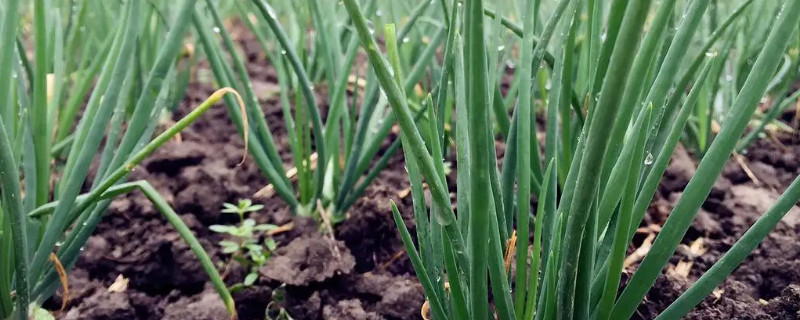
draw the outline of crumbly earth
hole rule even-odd
[[[396,200],[413,235],[411,200],[402,193],[408,186],[401,156],[397,155],[349,212],[349,218],[335,227],[335,243],[321,234],[313,221],[291,217],[285,204],[276,197],[255,200],[266,208],[250,217],[261,223],[284,224],[294,222],[294,230],[276,237],[280,246],[255,285],[234,294],[240,319],[264,319],[269,304],[275,300],[295,319],[370,319],[421,319],[420,308],[424,301],[423,292],[405,255],[390,213],[389,199]],[[66,310],[58,316],[65,319],[229,319],[193,254],[173,229],[141,194],[136,193],[116,198],[70,276],[70,299]],[[244,147],[223,106],[210,110],[176,140],[168,143],[134,172],[131,179],[146,179],[161,193],[183,218],[215,262],[222,263],[228,258],[220,252],[216,243],[224,238],[208,229],[211,224],[235,224],[236,217],[219,213],[222,203],[250,197],[268,183],[250,158],[239,167]],[[766,140],[757,142],[744,156],[753,178],[734,160],[728,164],[683,241],[685,248],[701,239],[703,254],[695,255],[680,249],[633,318],[652,319],[727,251],[800,171],[800,144],[786,136],[778,143]],[[769,237],[717,291],[689,314],[685,319],[800,319],[800,209],[795,208]],[[274,94],[277,88],[274,70],[264,61],[254,41],[244,41],[244,49],[250,62],[248,66],[284,162],[290,160],[281,110]],[[696,161],[681,148],[673,159],[642,227],[663,223],[696,168]],[[187,98],[173,117],[178,120],[213,91],[207,84],[191,84]],[[129,287],[121,293],[106,290],[120,274],[129,279]],[[225,280],[230,284],[241,282],[247,271],[234,265]],[[45,305],[52,309],[59,309],[61,291]],[[691,262],[688,272],[675,271],[675,264]],[[640,246],[647,233],[636,236],[633,247]],[[498,143],[498,153],[502,156],[503,146]],[[635,264],[625,271],[632,273]]]
[[[731,160],[715,184],[710,196],[705,202],[683,240],[682,248],[686,249],[698,240],[702,241],[702,254],[696,256],[688,250],[679,250],[671,260],[671,267],[681,263],[692,262],[689,273],[668,271],[660,277],[635,315],[636,319],[652,319],[684,291],[719,259],[776,200],[779,195],[800,172],[800,148],[791,137],[784,137],[777,142],[765,140],[757,142],[745,155],[745,162],[750,171],[750,175],[737,161]],[[688,315],[684,319],[800,319],[800,305],[798,299],[800,274],[800,208],[794,207],[764,241],[727,280]],[[663,223],[695,170],[695,161],[681,147],[673,158],[655,200],[651,205],[645,224],[659,224]]]

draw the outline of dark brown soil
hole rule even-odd
[[[684,239],[682,249],[700,239],[705,251],[696,257],[687,250],[679,250],[671,261],[671,267],[681,262],[693,262],[688,276],[668,271],[660,277],[639,309],[636,318],[641,319],[652,319],[674,300],[718,260],[776,200],[779,195],[797,175],[799,169],[800,145],[792,144],[792,138],[786,137],[779,143],[766,140],[758,141],[745,155],[745,162],[751,171],[755,182],[737,161],[731,160],[716,183],[710,197],[705,202]],[[779,225],[731,276],[717,290],[690,313],[684,319],[800,319],[800,239],[800,208],[794,207]],[[656,199],[652,204],[645,224],[662,224],[695,170],[695,161],[681,148],[674,156]]]
[[[336,227],[336,243],[319,233],[315,222],[291,217],[284,203],[276,197],[256,200],[266,208],[250,216],[259,222],[281,225],[294,221],[294,230],[276,237],[279,246],[255,285],[234,294],[240,319],[264,319],[266,309],[278,294],[284,297],[279,302],[294,319],[404,319],[421,319],[420,308],[425,298],[406,256],[393,260],[403,249],[392,220],[389,199],[397,201],[409,227],[413,228],[411,201],[398,195],[409,186],[399,154],[350,210],[349,218]],[[116,199],[69,277],[71,293],[67,311],[60,316],[64,319],[225,319],[229,318],[196,259],[178,235],[142,194],[130,194]],[[212,224],[235,224],[237,217],[220,214],[222,203],[251,197],[268,182],[249,158],[239,167],[244,147],[223,106],[211,110],[182,134],[182,141],[169,142],[132,174],[132,179],[148,179],[181,215],[216,263],[227,260],[216,244],[224,237],[207,229]],[[670,270],[660,277],[634,318],[651,320],[706,270],[747,230],[800,171],[800,145],[786,138],[782,145],[762,140],[749,150],[745,159],[759,183],[754,182],[734,160],[729,163],[684,240],[686,246],[702,238],[705,253],[695,256],[679,249],[670,264],[693,262],[687,276]],[[796,208],[716,293],[688,315],[686,319],[800,319],[800,209]],[[662,224],[695,169],[695,161],[683,150],[676,155],[643,225]],[[274,72],[255,51],[260,50],[250,41],[244,42],[255,86],[260,93],[276,91]],[[279,145],[286,146],[285,130],[277,100],[266,93],[262,102],[267,119]],[[174,118],[179,119],[213,91],[209,85],[193,84]],[[120,274],[130,280],[128,289],[117,294],[106,290]],[[225,280],[231,284],[241,282],[247,271],[235,266]],[[281,147],[281,155],[288,164],[288,148]],[[57,306],[58,295],[47,306]]]

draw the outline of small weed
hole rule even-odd
[[[255,283],[258,278],[258,271],[267,261],[277,246],[276,241],[268,235],[269,231],[277,229],[277,226],[270,224],[258,224],[252,219],[244,217],[249,213],[256,212],[263,209],[263,205],[254,205],[250,199],[242,199],[235,205],[226,202],[221,212],[239,215],[239,225],[213,225],[209,227],[212,231],[229,235],[232,239],[219,241],[223,253],[232,255],[223,272],[223,278],[227,275],[231,265],[234,261],[250,270],[242,283],[235,284],[229,289],[235,292]],[[262,235],[266,237],[260,241]]]

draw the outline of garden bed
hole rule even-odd
[[[317,224],[309,219],[293,218],[280,198],[253,199],[266,207],[250,216],[260,223],[293,224],[291,231],[275,236],[280,246],[255,285],[234,294],[240,319],[264,319],[265,308],[279,295],[284,295],[281,304],[294,319],[421,319],[420,308],[425,298],[406,256],[391,217],[390,199],[395,200],[406,217],[406,224],[413,229],[411,202],[402,157],[399,153],[350,210],[348,219],[336,226],[335,242],[318,232]],[[118,197],[114,202],[69,276],[70,298],[62,319],[224,319],[229,318],[196,258],[174,230],[140,193]],[[168,143],[135,170],[130,180],[147,179],[177,210],[215,262],[228,260],[217,244],[224,236],[209,230],[210,224],[236,224],[236,216],[220,214],[223,203],[251,197],[268,182],[250,159],[238,166],[245,148],[224,108],[218,107],[211,110],[174,141]],[[790,136],[774,140],[761,140],[749,149],[740,163],[732,158],[686,236],[681,247],[634,317],[651,320],[717,260],[775,200],[800,171],[800,144]],[[719,289],[685,319],[800,319],[800,209],[794,208],[774,231]],[[629,253],[650,241],[695,170],[695,161],[686,151],[678,150]],[[249,68],[257,92],[278,91],[274,71],[256,54],[251,54]],[[278,145],[286,146],[285,128],[276,96],[261,102]],[[186,99],[172,118],[178,119],[214,91],[208,84],[191,84]],[[126,290],[117,293],[106,290],[120,274],[130,281]],[[246,271],[235,266],[225,279],[230,284],[241,282]],[[61,300],[60,292],[47,306],[57,310]],[[287,161],[290,156],[288,148],[281,148],[281,156]],[[258,51],[257,44],[246,43],[244,47]],[[630,272],[637,262],[631,261]]]

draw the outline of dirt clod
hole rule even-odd
[[[326,306],[323,310],[323,320],[383,320],[384,318],[373,312],[368,312],[364,310],[359,300],[343,300],[332,306]]]
[[[355,261],[347,248],[341,242],[333,243],[324,237],[301,237],[295,239],[287,245],[276,250],[273,257],[269,259],[266,265],[260,269],[260,273],[269,279],[290,285],[298,286],[326,280],[338,275],[349,274],[355,266]]]

